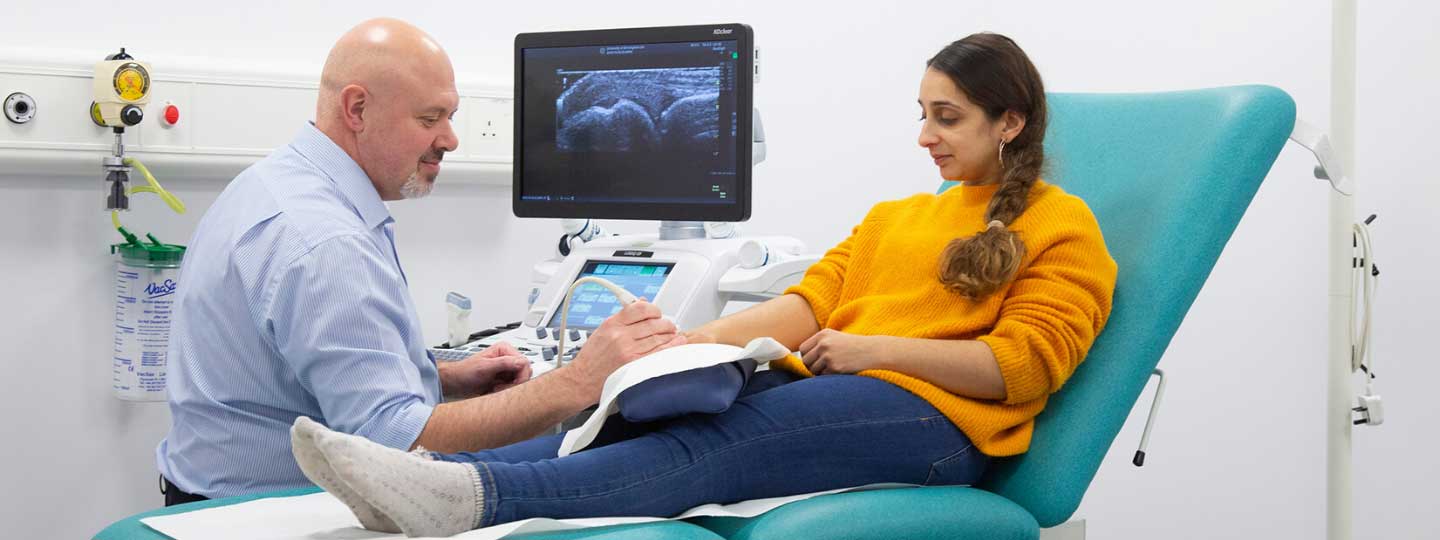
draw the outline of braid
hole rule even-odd
[[[1001,186],[992,198],[987,209],[986,221],[999,220],[1008,226],[1025,211],[1029,191],[1040,175],[1044,157],[1043,147],[1030,147],[1014,153],[1014,164],[1006,168],[1001,181]]]
[[[1014,277],[1027,251],[1017,233],[1006,228],[1025,211],[1031,188],[1039,177],[1044,160],[1043,147],[1036,145],[1015,152],[1015,161],[1004,171],[1000,187],[992,197],[985,216],[986,222],[999,221],[1006,227],[989,227],[973,236],[954,239],[947,246],[941,258],[940,279],[947,289],[973,300],[980,300],[996,292]]]

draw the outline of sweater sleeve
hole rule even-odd
[[[1006,403],[1015,404],[1033,401],[1056,391],[1065,383],[1085,356],[1109,316],[1117,271],[1116,264],[1107,251],[1097,223],[1083,202],[1073,198],[1079,204],[1044,210],[1047,216],[1033,216],[1048,221],[1052,219],[1065,225],[1048,229],[1054,234],[1041,245],[1027,247],[1040,250],[1028,265],[1020,270],[1002,302],[998,321],[989,333],[977,339],[989,345],[997,360],[1006,386]]]
[[[838,306],[852,255],[852,249],[860,237],[874,227],[876,221],[883,219],[887,214],[886,209],[893,205],[894,201],[876,204],[869,212],[861,223],[853,228],[850,236],[826,252],[824,256],[809,268],[800,283],[786,289],[784,294],[797,294],[808,302],[820,328],[826,328],[830,316]]]
[[[796,294],[805,299],[810,306],[820,328],[825,328],[831,313],[837,307],[855,236],[861,227],[857,226],[853,230],[851,236],[826,252],[824,257],[808,268],[801,282],[788,288],[784,294]]]

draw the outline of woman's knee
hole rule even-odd
[[[936,461],[931,465],[929,475],[923,484],[927,485],[972,485],[977,483],[989,464],[989,457],[980,452],[973,444],[968,444],[963,448]]]

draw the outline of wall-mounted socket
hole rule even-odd
[[[480,159],[511,161],[513,149],[513,100],[506,98],[493,98],[478,97],[468,99],[465,105],[468,110],[468,128],[460,142],[460,153]]]

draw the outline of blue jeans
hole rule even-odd
[[[970,485],[978,480],[989,461],[958,428],[926,401],[901,388],[877,379],[846,374],[801,378],[778,370],[756,373],[729,411],[716,415],[696,415],[646,424],[632,424],[615,414],[591,446],[571,456],[556,458],[562,436],[548,436],[482,452],[436,455],[437,459],[474,464],[484,484],[484,527],[534,517],[573,518],[608,516],[673,516],[698,505],[784,496],[883,482],[941,485]]]

